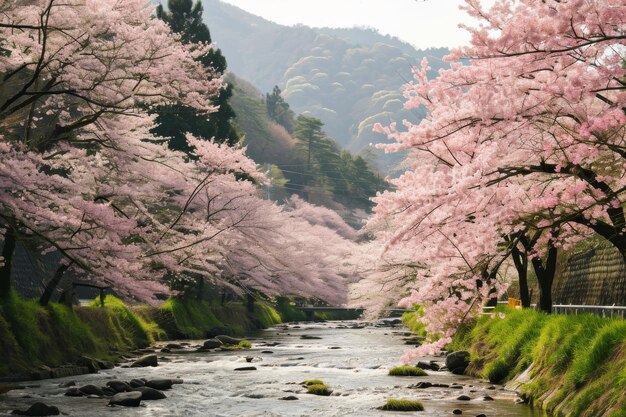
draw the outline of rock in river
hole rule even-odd
[[[141,357],[134,362],[132,363],[131,367],[146,367],[151,366],[155,367],[158,366],[157,354],[149,354]]]
[[[104,396],[104,393],[102,389],[94,385],[91,384],[80,387],[79,390],[86,395],[91,395]]]
[[[202,348],[205,349],[212,349],[221,347],[224,343],[218,339],[214,338],[204,341]]]
[[[469,352],[465,351],[458,351],[450,353],[446,356],[446,367],[455,374],[462,374],[465,370],[469,364],[470,360],[469,361],[470,356]]]
[[[134,391],[140,392],[142,395],[141,399],[144,400],[158,400],[167,398],[165,394],[162,392],[158,390],[148,387],[139,387],[134,389]]]
[[[107,386],[113,389],[116,393],[123,392],[128,392],[133,390],[131,386],[127,383],[123,381],[117,380],[111,380],[106,383]]]
[[[166,379],[162,378],[164,379],[155,379],[147,381],[145,385],[148,387],[158,390],[167,390],[171,388],[174,382],[170,379]]]
[[[241,339],[235,338],[225,335],[219,335],[214,338],[218,340],[225,345],[236,345],[243,340]]]
[[[13,410],[12,414],[18,415],[31,416],[46,416],[59,415],[60,413],[59,409],[54,406],[49,406],[41,402],[37,402],[30,407],[26,410]]]
[[[142,392],[133,391],[131,392],[127,392],[115,394],[110,400],[109,405],[119,405],[129,407],[137,407],[140,405],[142,397]]]

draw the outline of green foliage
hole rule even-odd
[[[159,307],[162,310],[170,312],[174,319],[177,331],[187,338],[196,339],[204,338],[213,328],[220,327],[224,327],[222,323],[213,313],[211,306],[208,302],[182,298],[172,297]]]
[[[454,337],[455,349],[469,349],[475,359],[470,368],[482,363],[483,367],[473,369],[493,382],[502,382],[510,379],[532,365],[530,382],[522,386],[522,390],[536,400],[545,397],[542,407],[551,412],[567,399],[568,417],[607,415],[618,415],[626,406],[626,322],[589,315],[570,316],[548,315],[531,310],[508,310],[504,319],[484,317],[479,318],[470,332],[466,330]]]
[[[307,386],[307,392],[310,394],[321,396],[330,396],[332,392],[332,391],[329,386],[328,386],[324,384],[315,384]]]
[[[388,399],[385,405],[379,408],[385,411],[424,411],[424,407],[422,402],[416,400],[400,399]]]
[[[270,306],[266,304],[261,302],[254,303],[254,308],[252,314],[253,318],[259,323],[260,327],[265,328],[271,327],[271,326],[282,323],[281,317],[277,310]]]
[[[189,107],[183,106],[162,106],[157,109],[157,126],[151,132],[164,138],[172,138],[168,142],[170,149],[178,150],[190,154],[193,150],[184,137],[186,133],[191,133],[200,138],[210,139],[214,137],[216,141],[233,145],[239,141],[239,136],[230,121],[236,116],[229,102],[233,92],[230,86],[220,90],[219,96],[213,98],[212,103],[220,108],[209,117]],[[211,43],[210,31],[203,21],[203,8],[201,2],[197,0],[194,5],[191,0],[169,0],[167,12],[160,4],[157,8],[157,17],[167,23],[174,32],[180,34],[182,43],[186,44],[202,42]],[[203,56],[197,59],[205,66],[214,68],[217,74],[223,74],[227,68],[226,60],[219,49],[212,49]]]
[[[389,370],[388,375],[393,376],[427,376],[427,373],[422,369],[418,367],[404,365],[402,366],[394,367]]]
[[[140,347],[145,347],[154,343],[155,339],[164,335],[160,332],[156,323],[150,323],[126,305],[119,299],[111,295],[106,295],[103,308],[106,312],[108,316],[108,320],[114,328],[118,330],[119,339],[123,340],[123,344],[130,346],[136,345]],[[98,297],[90,303],[90,307],[99,309],[100,301]]]
[[[267,93],[265,99],[268,116],[286,129],[290,133],[292,133],[295,126],[295,113],[290,108],[288,103],[283,99],[280,88],[278,86],[274,86],[272,93]]]
[[[276,309],[281,318],[282,322],[289,322],[304,321],[308,319],[306,315],[303,311],[295,309],[295,304],[289,298],[285,297],[277,297],[276,302]]]
[[[420,305],[414,312],[404,312],[401,318],[403,325],[408,328],[411,332],[421,336],[427,336],[424,323],[420,321],[420,317],[423,317],[423,309]]]
[[[267,304],[261,303],[255,303],[252,313],[248,311],[242,302],[229,302],[222,305],[216,302],[200,301],[193,298],[184,298],[172,297],[159,307],[162,312],[166,312],[176,325],[172,328],[165,328],[173,336],[198,339],[206,337],[216,328],[226,329],[229,334],[242,335],[253,329],[268,327],[282,322],[279,313]]]

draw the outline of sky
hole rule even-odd
[[[471,23],[470,18],[458,8],[464,0],[222,0],[261,17],[285,25],[302,24],[317,27],[325,26],[337,27],[369,26],[378,29],[380,33],[395,36],[419,48],[438,47],[454,47],[467,44],[469,39],[465,30],[458,28],[459,22]],[[493,3],[493,0],[487,0],[485,4]]]

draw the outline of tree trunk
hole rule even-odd
[[[511,253],[518,274],[518,278],[521,304],[523,308],[529,308],[531,304],[531,300],[528,285],[527,275],[528,269],[528,258],[526,252],[523,252],[516,248],[513,248]]]
[[[51,279],[46,286],[44,291],[39,300],[39,304],[42,306],[48,305],[54,291],[60,282],[64,274],[69,268],[73,262],[66,264],[61,264],[57,269],[54,275]]]
[[[3,264],[0,268],[0,297],[4,298],[8,298],[11,290],[11,278],[12,262],[16,244],[16,239],[14,229],[8,227],[4,235],[4,244],[2,252]]]
[[[556,247],[550,246],[548,251],[548,255],[544,266],[540,258],[534,258],[532,261],[534,269],[536,273],[539,286],[539,310],[548,313],[552,313],[552,286],[556,269],[557,251]]]

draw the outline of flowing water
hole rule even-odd
[[[452,409],[461,409],[464,417],[484,414],[489,417],[536,417],[544,415],[528,406],[514,404],[515,394],[502,388],[467,377],[430,371],[428,377],[393,377],[387,375],[388,368],[399,364],[399,358],[407,347],[402,339],[403,328],[377,327],[358,322],[329,322],[322,323],[281,326],[255,334],[253,349],[247,351],[161,354],[159,366],[154,368],[117,368],[93,374],[26,383],[30,388],[12,391],[0,397],[0,415],[6,415],[16,408],[24,409],[38,401],[57,406],[66,415],[83,417],[94,416],[340,416],[452,416]],[[143,401],[139,408],[107,407],[108,400],[101,398],[72,398],[64,396],[65,389],[58,384],[72,380],[79,386],[89,384],[104,386],[109,379],[129,380],[138,377],[150,378],[184,378],[184,383],[166,391],[167,399],[156,401]],[[417,399],[424,403],[425,411],[398,413],[377,410],[388,398]],[[333,395],[325,397],[308,394],[299,383],[306,379],[321,379],[334,390]],[[418,389],[408,387],[420,381],[447,384],[459,383],[463,389],[438,388]],[[253,365],[257,370],[237,371],[233,369]],[[472,397],[470,401],[456,400],[462,394]],[[484,395],[492,396],[496,401],[482,401]],[[298,400],[280,400],[287,396],[296,396]],[[303,334],[320,339],[302,338]],[[426,358],[440,361],[444,358]]]

